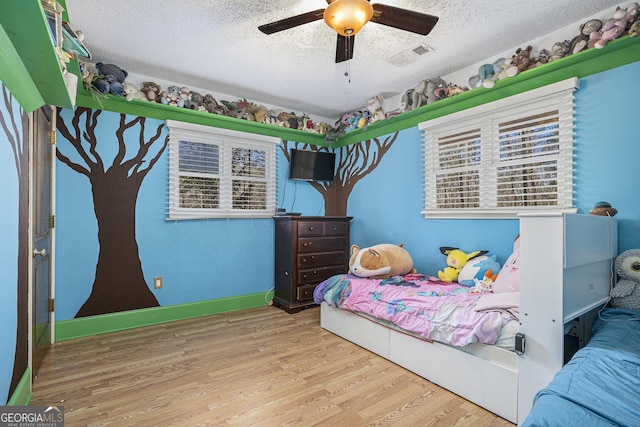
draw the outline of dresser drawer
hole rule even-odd
[[[302,237],[298,239],[298,253],[322,252],[336,250],[344,250],[347,245],[347,238],[343,236],[341,237],[335,236],[337,237]]]
[[[306,236],[346,236],[348,224],[344,222],[299,222],[297,228],[299,237]]]
[[[321,222],[298,222],[297,227],[297,235],[301,237],[304,236],[324,236],[324,224]]]
[[[324,224],[325,236],[346,236],[347,232],[347,228],[348,224],[344,222],[328,222]]]
[[[343,265],[348,261],[346,258],[346,254],[344,250],[338,252],[317,253],[307,254],[298,254],[298,268],[308,268],[322,266],[339,265]]]
[[[313,294],[316,287],[316,284],[312,284],[310,285],[302,285],[297,287],[297,301],[309,301],[313,300]]]
[[[298,279],[297,283],[301,285],[304,284],[315,284],[319,283],[328,278],[334,275],[342,274],[347,272],[346,266],[335,266],[331,267],[321,267],[314,269],[306,269],[298,271]]]

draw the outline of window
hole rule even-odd
[[[277,138],[246,133],[167,120],[170,138],[169,145],[169,206],[168,219],[183,219],[229,217],[271,217],[275,211],[275,169],[276,145],[281,141]]]
[[[573,137],[574,91],[578,86],[578,79],[570,79],[419,124],[419,129],[423,131],[425,176],[424,186],[425,206],[423,213],[426,217],[468,218],[513,217],[519,212],[547,210],[548,211],[576,212],[573,202],[574,169],[573,160]]]

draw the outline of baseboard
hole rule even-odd
[[[55,340],[59,341],[140,327],[203,316],[263,306],[267,305],[264,293],[258,293],[233,297],[160,307],[156,307],[144,309],[59,321],[55,322]]]
[[[11,397],[7,402],[7,406],[28,406],[31,398],[31,369],[27,368],[24,373]]]

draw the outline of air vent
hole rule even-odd
[[[425,44],[421,44],[406,50],[387,59],[387,63],[388,62],[399,67],[407,65],[416,61],[424,55],[434,49]]]

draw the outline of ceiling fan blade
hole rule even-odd
[[[370,21],[380,24],[419,34],[424,35],[429,34],[436,24],[439,18],[435,16],[382,4],[373,4],[374,14]]]
[[[336,58],[335,61],[337,63],[343,62],[349,60],[353,58],[353,51],[355,39],[354,35],[348,37],[338,34],[337,37]]]
[[[259,26],[258,29],[265,34],[271,34],[315,21],[323,18],[324,9],[320,9],[313,11],[287,18],[267,24]]]

